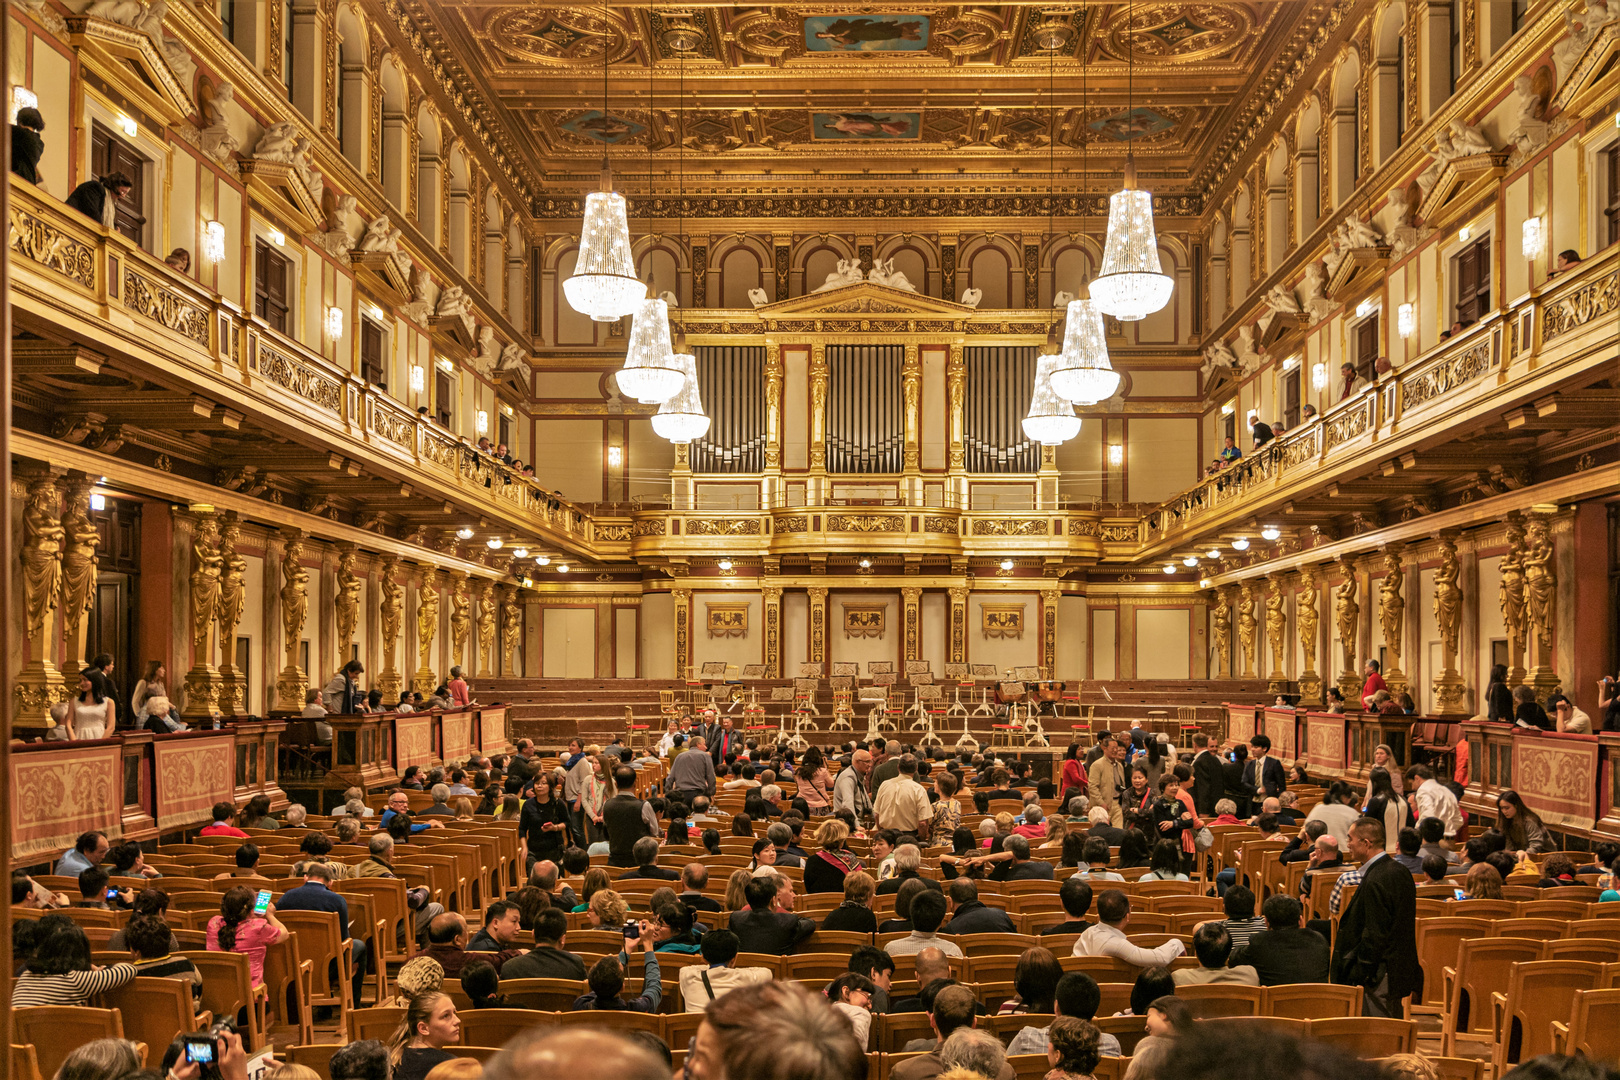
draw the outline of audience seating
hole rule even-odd
[[[179,979],[138,977],[124,986],[100,995],[104,1004],[120,1013],[126,1037],[149,1046],[166,1048],[181,1034],[207,1030],[213,1020],[212,1012],[195,1013],[190,983]]]
[[[122,1018],[118,1009],[77,1006],[35,1006],[12,1008],[12,1036],[16,1043],[34,1046],[39,1070],[44,1076],[54,1077],[66,1056],[74,1049],[88,1041],[104,1038],[126,1038]]]
[[[1379,1058],[1401,1053],[1412,1053],[1415,1047],[1416,1022],[1412,1020],[1366,1017],[1312,1019],[1308,1023],[1308,1033],[1311,1037],[1332,1044],[1361,1058]]]
[[[1505,986],[1515,964],[1540,960],[1542,951],[1541,943],[1532,939],[1514,938],[1470,938],[1461,940],[1456,965],[1444,967],[1446,1005],[1442,1034],[1442,1053],[1453,1057],[1459,1040],[1490,1042],[1495,1036],[1492,1013],[1489,1007],[1489,995],[1496,987]]]
[[[1133,1054],[1136,1046],[1146,1035],[1144,1017],[1135,1015],[1115,1016],[1105,1016],[1100,1009],[1094,1022],[1101,1032],[1114,1035],[1121,1045],[1122,1055],[1127,1058]]]
[[[43,1080],[35,1047],[31,1044],[20,1045],[13,1042],[10,1047],[10,1076],[15,1080]]]
[[[1301,983],[1280,985],[1263,988],[1260,1015],[1277,1018],[1310,1019],[1355,1017],[1361,1015],[1364,993],[1362,988],[1325,983]]]
[[[1187,1001],[1195,1019],[1209,1019],[1232,1016],[1254,1016],[1262,1014],[1263,988],[1232,984],[1203,984],[1178,987],[1175,995]]]
[[[343,936],[347,928],[339,926],[338,915],[332,912],[310,911],[278,911],[277,916],[286,926],[298,943],[299,954],[310,967],[311,987],[310,1006],[337,1007],[341,1020],[353,1006],[351,981],[354,973],[352,940]]]
[[[1569,1024],[1555,1020],[1550,1025],[1554,1053],[1566,1054],[1583,1053],[1591,1060],[1612,1062],[1620,1058],[1620,990],[1612,989],[1582,989],[1575,991]]]
[[[1501,1076],[1508,1066],[1552,1051],[1552,1025],[1571,1014],[1575,992],[1596,989],[1604,974],[1602,964],[1592,962],[1569,960],[1544,960],[1516,964],[1510,974],[1505,993],[1491,993],[1493,1027],[1497,1034],[1492,1059],[1495,1076]]]
[[[236,1018],[242,1009],[246,1008],[247,1026],[242,1030],[249,1050],[255,1051],[264,1045],[267,1025],[266,1013],[267,995],[262,984],[257,987],[251,986],[249,959],[244,953],[197,950],[179,954],[191,960],[202,976],[203,986],[201,1005],[218,1018]]]

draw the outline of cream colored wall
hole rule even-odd
[[[633,419],[628,422],[628,443],[625,460],[628,483],[627,494],[633,499],[637,496],[667,496],[670,491],[669,475],[675,464],[674,444],[658,436],[652,429],[650,419]]]
[[[1127,499],[1138,502],[1158,503],[1189,487],[1197,478],[1198,419],[1194,417],[1178,418],[1156,418],[1134,417],[1127,420],[1125,454],[1127,469]]]
[[[1420,611],[1418,641],[1418,649],[1408,651],[1408,655],[1417,658],[1416,670],[1407,674],[1417,691],[1412,695],[1426,713],[1434,711],[1437,703],[1431,692],[1430,683],[1439,672],[1440,648],[1438,626],[1433,609],[1434,581],[1435,573],[1434,569],[1423,569],[1419,576],[1418,587],[1415,593],[1409,594],[1408,603],[1417,602]]]
[[[1117,664],[1116,657],[1118,610],[1111,608],[1103,609],[1091,608],[1091,678],[1098,680],[1110,680],[1116,677]]]
[[[782,610],[782,638],[781,675],[786,678],[798,670],[798,665],[809,658],[809,598],[803,591],[784,591],[781,604]]]
[[[943,676],[949,652],[950,636],[950,602],[948,594],[942,591],[927,591],[920,597],[920,657],[929,662],[936,676]]]
[[[1088,648],[1088,632],[1087,602],[1085,597],[1065,595],[1059,598],[1055,662],[1055,677],[1061,680],[1078,680],[1086,677],[1086,663]]]
[[[762,600],[757,592],[704,591],[692,593],[691,655],[693,664],[701,666],[704,662],[724,662],[738,670],[727,674],[739,676],[743,665],[763,663],[765,631]],[[707,607],[712,604],[723,605],[746,604],[748,621],[746,635],[739,637],[711,637],[709,633]]]
[[[642,597],[639,639],[642,677],[654,679],[668,679],[677,677],[675,669],[674,602],[669,592],[649,592]]]
[[[640,613],[636,607],[623,606],[613,608],[614,626],[614,653],[615,667],[613,675],[618,678],[632,678],[638,676],[639,635],[637,629],[637,623]]]
[[[249,653],[252,663],[249,677],[245,706],[249,712],[264,715],[276,703],[272,700],[276,669],[268,669],[263,633],[264,621],[265,563],[261,554],[243,554],[247,565],[244,577],[244,601],[242,619],[236,631],[236,636],[250,638]],[[183,682],[183,675],[171,671],[172,682]]]
[[[1478,642],[1476,671],[1472,675],[1473,684],[1481,689],[1477,698],[1478,708],[1483,709],[1485,704],[1483,688],[1488,686],[1492,657],[1492,639],[1508,640],[1499,600],[1501,555],[1494,555],[1478,559],[1477,586],[1477,604]]]
[[[783,348],[781,352],[784,369],[784,381],[782,397],[782,444],[783,466],[787,469],[804,469],[808,467],[809,432],[809,352],[807,348]]]
[[[944,469],[947,465],[947,453],[949,406],[947,395],[947,368],[948,354],[945,349],[924,348],[919,351],[922,370],[922,382],[919,412],[921,447],[921,469]]]
[[[605,449],[603,422],[597,419],[542,419],[535,422],[537,444],[544,449],[537,464],[537,476],[548,490],[559,490],[570,500],[588,502],[604,499],[603,480]]]
[[[1136,677],[1143,679],[1185,679],[1191,676],[1192,621],[1190,608],[1142,608],[1135,608],[1135,627]]]
[[[597,607],[564,607],[547,605],[542,608],[542,678],[588,678],[596,676],[597,624]]]
[[[1040,598],[1038,593],[1013,592],[972,593],[968,600],[966,635],[967,659],[968,663],[993,664],[999,671],[1018,666],[1038,666],[1042,664],[1041,643]],[[983,633],[983,605],[987,604],[1023,604],[1023,634],[1021,638],[986,638]]]

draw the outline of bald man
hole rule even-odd
[[[524,1030],[487,1062],[484,1068],[484,1080],[525,1080],[537,1076],[611,1076],[619,1080],[670,1080],[670,1066],[655,1053],[649,1043],[635,1037],[634,1033],[618,1034],[582,1028],[535,1027]]]

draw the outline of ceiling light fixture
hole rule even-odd
[[[409,374],[409,382],[411,391],[418,394],[423,392],[425,385],[425,370],[419,365],[412,365]]]
[[[1188,555],[1183,560],[1183,565],[1190,568],[1198,565],[1198,558],[1194,555]]]
[[[1173,280],[1162,272],[1154,227],[1151,193],[1138,190],[1133,150],[1128,140],[1123,189],[1110,197],[1110,209],[1105,250],[1100,272],[1091,285],[1100,310],[1123,321],[1138,321],[1166,307],[1173,289]],[[1127,14],[1128,110],[1134,110],[1134,1]]]
[[[491,537],[486,542],[486,546],[491,550],[499,550],[503,547],[504,541],[498,537]]]
[[[523,545],[513,548],[512,555],[519,560],[526,559],[529,554],[529,549]]]
[[[1014,561],[1011,559],[1005,559],[1000,562],[1000,569],[1005,570],[1011,570],[1014,566]]]
[[[470,540],[474,535],[474,530],[470,527],[465,526],[457,529],[456,536],[461,540]]]
[[[536,556],[535,561],[537,566],[544,566],[549,565],[550,561],[549,556],[543,554]]]
[[[1416,329],[1415,306],[1411,303],[1403,303],[1397,307],[1397,327],[1400,338],[1410,338]]]
[[[614,191],[609,160],[608,142],[604,141],[600,189],[587,195],[574,274],[563,282],[565,297],[572,308],[598,322],[612,322],[635,312],[647,292],[646,285],[636,277],[627,220],[626,200]],[[603,43],[603,85],[601,115],[609,116],[608,69],[611,49],[608,43]]]
[[[1168,564],[1163,568],[1163,572],[1168,575],[1172,575],[1177,572],[1174,563]]]
[[[1239,551],[1247,550],[1250,544],[1249,540],[1245,537],[1240,537],[1230,542],[1233,549]]]
[[[654,433],[674,443],[689,443],[704,436],[710,428],[711,420],[703,411],[695,355],[688,350],[682,333],[670,358],[683,374],[683,385],[671,399],[662,405],[651,420]]]
[[[225,229],[224,224],[216,220],[209,220],[204,223],[204,234],[203,251],[205,259],[213,264],[223,261],[225,257]]]
[[[1262,538],[1268,541],[1275,541],[1281,537],[1281,530],[1275,526],[1266,526],[1261,531]]]
[[[677,395],[684,384],[685,372],[670,361],[673,352],[666,301],[656,298],[646,298],[638,302],[634,316],[624,367],[615,375],[621,392],[645,404],[663,404]]]
[[[1079,435],[1082,424],[1081,418],[1075,415],[1070,400],[1055,390],[1052,377],[1059,358],[1044,352],[1036,357],[1036,368],[1029,411],[1022,421],[1022,429],[1028,439],[1046,445],[1058,445]]]
[[[566,574],[570,572],[570,566],[567,564],[559,564],[557,567],[557,573]]]
[[[733,569],[733,564],[731,560],[727,559],[723,559],[719,561],[718,566],[722,571],[729,571]]]
[[[862,569],[870,569],[872,565],[871,559],[864,558],[859,561],[859,567]]]
[[[1219,549],[1213,548],[1205,552],[1205,557],[1212,560],[1218,559],[1220,555]]]
[[[1535,216],[1526,219],[1522,224],[1521,245],[1524,258],[1533,260],[1542,256],[1544,249],[1544,237],[1541,217]]]

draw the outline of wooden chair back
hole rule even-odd
[[[20,1045],[33,1045],[38,1066],[43,1075],[53,1077],[69,1053],[85,1043],[97,1039],[126,1037],[121,1015],[116,1008],[97,1008],[81,1006],[35,1006],[12,1009],[12,1038]]]
[[[1504,994],[1492,994],[1497,1034],[1493,1057],[1496,1076],[1501,1076],[1510,1066],[1553,1051],[1552,1023],[1571,1017],[1576,991],[1596,989],[1604,973],[1601,963],[1572,960],[1541,960],[1514,965]]]
[[[1133,1054],[1136,1046],[1146,1035],[1144,1017],[1131,1015],[1123,1016],[1103,1016],[1099,1014],[1093,1022],[1101,1032],[1114,1035],[1120,1044],[1122,1055],[1127,1059]]]
[[[1429,1012],[1444,1007],[1444,968],[1456,967],[1460,942],[1466,938],[1482,938],[1490,935],[1492,922],[1487,918],[1440,916],[1416,920],[1416,945],[1424,978],[1422,988],[1411,1003],[1414,1008],[1428,1007]]]
[[[380,1006],[368,1008],[358,1008],[350,1010],[347,1017],[347,1027],[348,1037],[351,1042],[374,1038],[386,1043],[403,1020],[407,1010],[401,1006]],[[465,1030],[466,1018],[463,1017],[463,1038],[466,1038]]]
[[[1542,959],[1543,943],[1534,939],[1493,937],[1480,939],[1465,939],[1460,944],[1457,963],[1447,976],[1447,1007],[1442,1036],[1443,1054],[1453,1056],[1458,1038],[1489,1041],[1494,1035],[1494,1022],[1489,996],[1496,988],[1507,986],[1514,965]]]
[[[300,959],[298,935],[290,933],[287,938],[266,948],[263,970],[263,980],[267,996],[267,1012],[279,1025],[297,1027],[299,1043],[313,1043],[313,962]]]
[[[251,1053],[262,1047],[265,1021],[262,997],[253,992],[249,960],[246,954],[210,950],[182,951],[198,970],[203,980],[201,1006],[218,1018],[235,1018],[243,1007],[254,1006],[248,1010],[249,1029],[247,1033],[247,1047]]]
[[[1330,1044],[1363,1059],[1388,1057],[1393,1055],[1414,1052],[1417,1022],[1411,1020],[1370,1017],[1350,1017],[1309,1020],[1308,1033],[1310,1037]]]
[[[41,1074],[35,1047],[31,1044],[14,1044],[10,1048],[10,1076],[16,1080],[43,1080]]]
[[[1620,963],[1620,939],[1602,938],[1598,939],[1582,938],[1573,935],[1566,939],[1545,942],[1543,957],[1548,960],[1584,960],[1602,963]]]
[[[561,1026],[572,1026],[601,1028],[616,1032],[643,1031],[662,1036],[662,1018],[654,1014],[626,1011],[582,1010],[557,1014],[553,1021]]]
[[[195,1013],[190,981],[174,978],[138,977],[125,985],[100,996],[106,1005],[120,1012],[127,1037],[151,1047],[167,1048],[180,1034],[206,1030],[212,1019],[212,1012]]]
[[[900,1053],[908,1041],[934,1037],[929,1015],[923,1012],[912,1013],[887,1013],[875,1015],[875,1047],[878,1052],[886,1054]]]
[[[1360,986],[1346,986],[1324,983],[1299,983],[1278,985],[1265,988],[1261,1011],[1263,1015],[1306,1020],[1324,1018],[1352,1017],[1361,1015],[1364,992]]]
[[[1264,988],[1234,984],[1195,984],[1176,987],[1176,996],[1186,1001],[1196,1019],[1210,1019],[1233,1016],[1254,1016],[1260,1014]]]
[[[1569,1024],[1553,1023],[1554,1052],[1569,1055],[1581,1053],[1591,1060],[1612,1062],[1620,1058],[1620,989],[1576,990]]]
[[[312,1006],[340,1008],[340,1018],[353,1006],[352,995],[353,955],[347,927],[339,927],[339,917],[335,912],[313,911],[278,911],[277,915],[298,941],[301,959],[312,961]]]
[[[335,1053],[344,1048],[344,1043],[327,1043],[325,1044],[302,1045],[286,1047],[281,1059],[288,1063],[306,1066],[314,1071],[324,1080],[330,1080],[330,1059]]]

